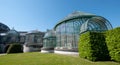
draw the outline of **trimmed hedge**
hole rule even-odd
[[[6,45],[5,47],[5,51],[3,52],[7,53],[7,51],[10,45]]]
[[[88,32],[80,35],[79,48],[78,46],[79,50],[79,54],[81,58],[82,57],[92,61],[108,60],[110,59],[108,50],[105,42],[105,38],[104,33],[92,32]]]
[[[120,62],[120,27],[119,27],[117,28],[116,28],[112,30],[106,32],[106,42],[108,47],[109,53],[110,57],[111,55],[111,60],[114,60]]]
[[[19,44],[10,44],[10,45],[7,51],[7,54],[12,53],[22,53],[23,52],[23,48],[22,50],[23,46]]]

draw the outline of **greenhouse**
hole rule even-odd
[[[35,31],[30,31],[30,32],[26,34],[26,37],[25,42],[23,46],[23,52],[31,52],[40,51],[42,46],[44,33],[37,30],[33,30]]]
[[[60,53],[64,52],[62,53],[67,52],[78,52],[78,42],[80,34],[85,33],[87,31],[92,31],[101,32],[112,29],[112,27],[109,21],[103,17],[101,16],[96,15],[88,13],[82,12],[76,11],[78,12],[74,12],[66,17],[62,20],[57,23],[54,28],[54,29],[56,33],[56,43],[55,52],[57,53],[61,52]]]
[[[10,43],[14,44],[12,43],[18,43],[19,41],[19,35],[20,37],[19,32],[17,32],[14,28],[12,29],[8,32],[6,34],[7,40],[6,38],[7,44],[12,44]]]
[[[63,53],[71,54],[72,53],[78,53],[78,43],[80,35],[83,34],[88,31],[101,32],[102,32],[112,29],[112,26],[109,21],[105,18],[101,16],[89,13],[77,11],[70,14],[63,19],[58,22],[54,27],[52,30],[48,30],[45,32],[41,32],[36,30],[29,32],[20,31],[18,32],[15,30],[14,29],[10,30],[9,27],[1,23],[0,24],[0,46],[1,48],[5,47],[5,44],[15,43],[19,43],[23,45],[24,48],[23,49],[24,52],[30,52],[37,51],[46,52]],[[0,51],[3,52],[3,51],[4,50]]]
[[[4,51],[4,49],[6,41],[6,34],[5,33],[11,30],[10,29],[7,25],[6,25],[2,23],[0,23],[0,53],[3,53]]]
[[[41,52],[54,52],[54,48],[56,45],[56,38],[55,31],[53,30],[47,30],[47,31],[44,37],[43,44],[43,49],[42,47]]]

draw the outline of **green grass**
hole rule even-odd
[[[0,65],[120,65],[119,63],[114,62],[110,61],[102,62],[92,62],[85,59],[84,59],[77,57],[70,56],[66,55],[55,54],[51,53],[48,53],[44,54],[46,53],[33,52],[31,53],[26,53],[12,54],[4,55],[0,56]]]

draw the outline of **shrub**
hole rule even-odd
[[[119,61],[120,63],[120,33],[119,35],[120,31],[120,27],[119,27],[117,28],[116,28],[112,30],[106,32],[106,41],[109,52],[110,57],[111,55],[111,60]]]
[[[92,61],[108,60],[109,60],[110,56],[109,58],[109,53],[107,49],[107,46],[106,46],[104,33],[90,32],[86,32],[88,33],[84,33],[80,35],[79,48],[78,46],[79,50],[80,57],[82,57]]]
[[[7,53],[7,51],[10,45],[6,45],[5,47],[5,51],[3,52]]]
[[[18,44],[10,44],[10,45],[7,51],[8,55],[10,53],[22,53],[23,52],[22,47],[22,45]]]

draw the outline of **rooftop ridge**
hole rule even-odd
[[[85,14],[85,16],[89,15],[87,16],[92,15],[96,15],[94,14],[93,14],[85,12],[80,11],[77,11],[73,12],[74,13],[67,15],[69,16],[64,17],[66,18],[74,16],[84,16]]]

